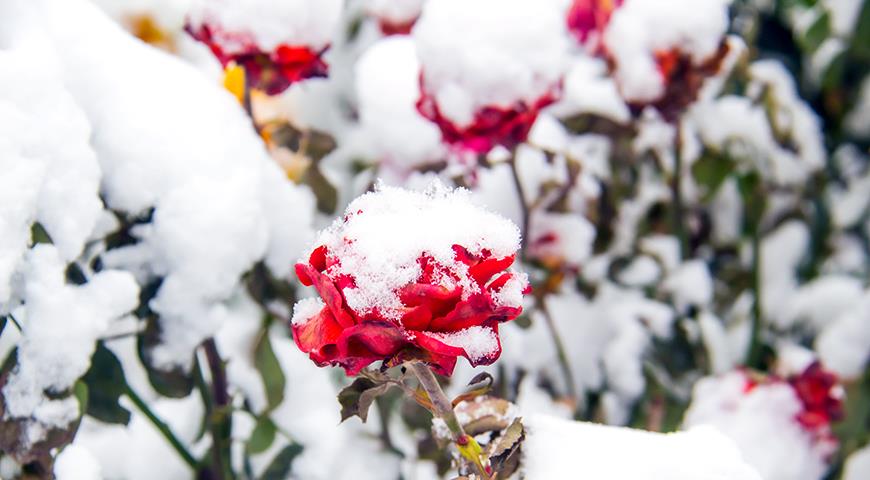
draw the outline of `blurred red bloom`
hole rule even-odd
[[[836,375],[823,369],[820,363],[816,361],[806,368],[801,374],[789,378],[788,382],[794,389],[804,408],[802,412],[798,414],[797,419],[807,430],[815,430],[820,428],[826,428],[833,422],[843,419],[843,406],[842,389],[838,384],[838,380]]]
[[[469,151],[483,155],[497,145],[511,149],[525,141],[539,113],[542,109],[556,101],[557,97],[554,93],[545,94],[530,104],[524,101],[518,101],[509,107],[495,106],[486,106],[477,110],[471,123],[463,126],[458,125],[443,114],[434,96],[424,88],[422,73],[421,76],[420,88],[421,95],[416,104],[417,109],[421,115],[436,124],[440,130],[444,142],[463,151]]]
[[[568,29],[578,42],[585,43],[593,38],[593,33],[599,43],[594,46],[593,50],[597,50],[601,47],[600,43],[600,39],[614,10],[621,6],[624,0],[574,0],[568,12],[566,21]]]
[[[522,282],[523,293],[528,293],[528,283],[515,272],[506,271],[514,260],[514,256],[495,258],[485,251],[480,255],[473,255],[460,245],[454,245],[455,259],[466,265],[468,277],[477,288],[472,292],[464,292],[458,277],[428,255],[422,254],[418,260],[422,273],[415,282],[405,285],[396,292],[404,307],[400,320],[388,319],[377,310],[361,315],[348,305],[344,295],[345,289],[354,288],[356,279],[347,275],[332,275],[330,267],[341,263],[322,245],[313,251],[307,263],[298,263],[295,268],[298,277],[305,286],[315,286],[325,306],[310,318],[292,324],[294,339],[301,350],[320,366],[329,364],[342,366],[348,375],[354,375],[374,361],[384,361],[388,367],[409,360],[427,361],[439,374],[451,375],[458,356],[466,357],[473,366],[491,364],[500,356],[501,348],[498,333],[499,323],[512,320],[521,313],[522,307],[502,304],[495,298],[509,282]],[[452,276],[451,283],[443,280]]]
[[[262,51],[248,34],[225,31],[216,26],[205,24],[194,27],[188,23],[184,28],[193,38],[207,45],[224,67],[232,62],[243,67],[246,73],[248,86],[262,90],[271,95],[279,94],[294,83],[308,78],[327,77],[328,65],[321,59],[327,47],[316,52],[306,45],[291,45],[281,44],[271,52]]]

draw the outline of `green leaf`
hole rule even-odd
[[[119,397],[125,393],[126,381],[122,365],[113,352],[106,347],[102,342],[98,342],[96,349],[91,361],[91,366],[82,379],[90,394],[90,400],[87,404],[87,414],[99,420],[109,423],[127,424],[130,419],[131,413],[119,404]]]
[[[338,395],[338,399],[341,406],[341,420],[342,422],[353,416],[357,416],[366,423],[368,411],[371,405],[377,397],[385,393],[395,385],[385,382],[379,383],[367,378],[359,377],[350,385],[342,390]]]
[[[693,164],[691,168],[693,176],[698,184],[704,187],[705,191],[704,198],[705,201],[713,197],[729,175],[734,171],[734,163],[729,157],[716,155],[706,150],[703,155]]]
[[[800,43],[805,52],[811,53],[818,49],[819,46],[831,35],[830,16],[828,12],[824,12],[823,14],[819,15],[810,27],[806,31],[800,40]]]
[[[31,241],[34,245],[43,243],[46,244],[52,244],[53,242],[50,236],[45,229],[40,223],[36,222],[31,225]]]
[[[260,480],[286,480],[291,472],[292,464],[293,460],[303,451],[303,446],[296,444],[291,444],[278,453],[260,477]]]
[[[264,386],[268,404],[268,409],[272,410],[283,401],[286,379],[269,340],[268,325],[263,331],[255,347],[255,356],[254,360],[255,366],[261,376]]]
[[[277,429],[275,425],[268,416],[262,416],[258,421],[248,441],[246,448],[249,454],[257,454],[266,451],[272,444],[275,438]]]
[[[3,331],[4,331],[8,321],[8,318],[5,316],[0,316],[0,336],[2,336]]]
[[[149,381],[152,386],[160,395],[172,398],[184,398],[190,395],[194,385],[194,381],[190,372],[186,372],[179,368],[168,370],[157,368],[152,364],[150,352],[153,347],[160,343],[160,329],[156,315],[148,315],[146,322],[146,327],[144,331],[137,339],[137,351],[148,376]]]
[[[302,183],[308,185],[312,190],[316,198],[317,209],[324,213],[331,214],[336,210],[338,201],[338,194],[337,190],[321,171],[318,165],[315,164],[307,169],[302,179]]]
[[[73,394],[76,398],[78,402],[80,407],[80,411],[79,415],[82,416],[86,413],[90,405],[90,394],[88,386],[83,380],[78,380],[74,385],[73,390]]]

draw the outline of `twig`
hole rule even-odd
[[[521,183],[516,165],[516,155],[514,151],[509,162],[513,181],[521,208],[522,220],[521,253],[521,257],[525,258],[527,252],[530,220],[530,211],[528,205],[527,206],[523,187]]]
[[[138,394],[133,391],[129,385],[125,383],[124,388],[125,393],[135,405],[143,414],[157,429],[190,468],[196,470],[197,466],[197,461],[170,429],[168,425],[156,416]]]
[[[557,358],[563,375],[568,396],[574,398],[577,394],[576,386],[574,382],[572,370],[563,342],[556,328],[555,323],[549,311],[541,299],[538,303],[538,308],[544,317],[557,353]]]
[[[22,328],[20,324],[17,320],[12,313],[9,313],[6,315],[8,319],[10,319],[15,326],[19,332],[22,332]]]

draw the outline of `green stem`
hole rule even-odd
[[[554,321],[542,299],[538,308],[542,312],[556,350],[558,362],[563,375],[568,397],[573,398],[578,394],[574,381],[571,367],[564,344],[559,334]]]
[[[753,292],[752,317],[751,334],[749,347],[746,359],[746,365],[750,367],[759,369],[763,367],[762,362],[761,342],[762,313],[761,298],[761,274],[760,270],[761,254],[760,236],[759,229],[755,228],[753,233],[752,242],[752,273],[751,284]]]
[[[685,261],[688,257],[690,247],[684,223],[685,210],[682,193],[682,158],[680,153],[681,139],[679,123],[676,127],[674,150],[673,148],[674,160],[674,169],[671,180],[671,190],[673,207],[672,224],[675,234],[679,241],[681,257]]]
[[[530,220],[530,210],[528,204],[527,206],[523,187],[520,179],[516,165],[516,155],[514,151],[509,161],[513,182],[521,209],[522,218],[521,245],[521,256],[524,260],[527,252]]]
[[[129,385],[125,383],[124,387],[125,393],[146,418],[151,422],[170,444],[188,466],[192,469],[196,470],[197,466],[197,461],[178,438],[174,434],[166,423],[156,416],[139,395],[134,392]]]
[[[231,422],[231,409],[227,378],[223,361],[220,356],[214,338],[209,338],[202,344],[211,376],[211,401],[207,406],[207,411],[213,443],[212,450],[213,473],[220,479],[234,477],[231,466],[230,440],[232,427]]]
[[[458,441],[466,435],[455,414],[451,401],[447,398],[430,368],[422,362],[411,362],[409,365],[410,369],[414,372],[418,379],[422,388],[427,394],[435,410],[434,414],[438,417],[444,420],[454,437],[454,441]]]

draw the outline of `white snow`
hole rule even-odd
[[[700,380],[695,386],[691,405],[684,418],[684,427],[691,428],[702,425],[713,426],[736,443],[747,463],[753,466],[765,480],[818,480],[827,469],[826,458],[832,452],[829,445],[823,442],[816,443],[809,433],[804,430],[794,417],[803,409],[801,403],[791,387],[783,382],[759,385],[747,392],[746,387],[748,379],[743,372],[735,371],[719,377],[710,377]]]
[[[420,95],[419,82],[419,64],[413,40],[405,36],[392,36],[379,41],[367,49],[355,65],[355,87],[359,104],[360,126],[354,133],[353,142],[358,143],[362,154],[380,160],[381,164],[403,172],[427,162],[439,159],[442,152],[441,135],[437,127],[419,114],[415,105]]]
[[[568,46],[565,23],[560,11],[552,2],[529,2],[521,0],[480,0],[473,2],[458,0],[440,0],[427,2],[413,32],[422,68],[426,90],[434,96],[443,114],[459,126],[469,124],[476,110],[485,105],[510,106],[519,101],[533,102],[554,89],[562,74]]]
[[[497,351],[499,346],[498,337],[494,331],[490,328],[479,326],[474,326],[453,332],[436,333],[431,336],[450,346],[461,348],[465,351],[471,361],[476,362],[491,356]]]
[[[297,325],[303,325],[320,312],[325,305],[319,297],[312,297],[299,300],[294,306],[293,311],[292,324]]]
[[[604,42],[616,65],[614,76],[624,98],[632,102],[653,101],[663,95],[665,86],[656,62],[655,54],[676,49],[690,58],[694,64],[701,64],[716,52],[725,35],[728,24],[727,0],[673,0],[666,2],[655,0],[628,0],[620,7],[615,10],[604,33]]]
[[[205,24],[219,27],[228,34],[224,37],[218,34],[218,41],[230,51],[241,46],[233,43],[239,41],[237,35],[247,35],[254,40],[261,50],[269,52],[281,44],[309,46],[316,50],[328,45],[336,30],[341,13],[343,2],[339,0],[247,0],[242,2],[230,0],[193,0],[189,14],[189,20],[194,27]]]
[[[37,245],[26,255],[22,299],[25,305],[15,313],[22,325],[22,338],[18,345],[18,363],[2,390],[6,405],[5,417],[27,419],[26,442],[31,443],[41,440],[49,427],[64,428],[79,415],[79,406],[75,398],[50,399],[45,392],[61,393],[71,388],[74,382],[87,371],[96,340],[107,331],[112,321],[136,307],[138,298],[138,287],[129,273],[109,270],[94,275],[86,285],[79,287],[65,284],[65,266],[56,247],[48,245]]]
[[[870,446],[865,446],[865,447],[851,454],[846,460],[842,480],[861,480],[870,476]]]
[[[101,480],[103,477],[101,471],[101,467],[96,458],[85,448],[78,445],[70,445],[62,450],[57,457],[54,468],[54,474],[58,480]]]
[[[231,295],[241,275],[259,260],[264,260],[278,277],[291,273],[293,260],[310,240],[313,200],[308,192],[290,184],[269,157],[242,110],[232,97],[190,67],[131,38],[89,3],[43,1],[31,3],[45,29],[35,42],[57,52],[64,87],[85,114],[95,132],[89,137],[103,175],[101,188],[108,207],[137,215],[155,206],[154,221],[134,231],[142,243],[113,253],[112,267],[137,271],[167,277],[152,307],[161,314],[166,342],[155,351],[155,361],[165,366],[188,364],[192,348],[217,329],[215,307]],[[33,28],[30,36],[43,31]]]
[[[711,428],[699,428],[680,433],[662,434],[631,429],[564,420],[544,415],[533,415],[523,419],[527,432],[523,447],[524,479],[537,480],[579,478],[590,480],[650,480],[654,479],[687,480],[759,480],[763,478],[744,462],[733,443]]]
[[[330,275],[352,275],[356,280],[356,287],[343,289],[347,304],[359,314],[364,314],[377,307],[384,317],[398,319],[404,308],[397,294],[397,289],[418,279],[422,272],[418,260],[424,253],[458,277],[458,284],[446,276],[440,280],[446,287],[460,286],[466,296],[477,291],[478,287],[468,275],[468,267],[455,259],[454,245],[462,246],[475,256],[486,250],[495,258],[503,258],[514,254],[519,249],[519,232],[517,227],[509,220],[474,205],[467,190],[461,189],[452,190],[437,181],[422,193],[393,187],[381,186],[351,202],[345,212],[346,219],[340,218],[319,234],[315,246],[325,245],[331,256],[341,261],[327,270]]]

